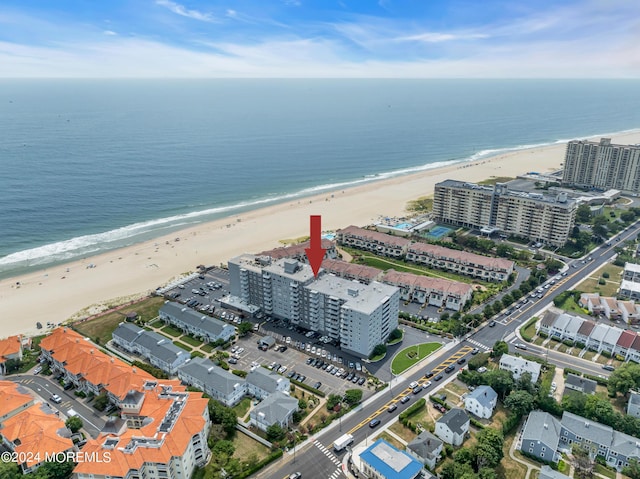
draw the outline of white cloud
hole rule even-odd
[[[461,40],[469,40],[484,39],[489,37],[489,34],[477,33],[450,33],[430,32],[420,33],[420,34],[398,37],[393,40],[399,41],[412,41],[428,43],[436,43]]]
[[[212,14],[208,13],[204,13],[200,11],[193,9],[189,9],[182,5],[177,3],[170,0],[156,0],[156,4],[165,7],[174,13],[185,17],[201,21],[208,22],[219,22]]]
[[[118,35],[115,31],[109,30],[105,30],[103,33],[106,35],[110,36],[114,36]]]

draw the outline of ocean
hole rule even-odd
[[[156,237],[178,229],[272,203],[457,162],[472,161],[501,152],[640,128],[640,81],[631,80],[222,80],[0,80],[0,277],[6,277]],[[536,168],[532,165],[522,165],[523,172]]]

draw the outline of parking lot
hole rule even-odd
[[[229,294],[229,278],[228,271],[218,268],[214,268],[209,271],[204,272],[169,290],[164,294],[168,298],[187,305],[202,312],[213,313],[219,309],[220,306],[219,299]]]

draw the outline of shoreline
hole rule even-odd
[[[362,226],[376,222],[380,217],[403,217],[408,202],[423,196],[432,196],[435,183],[449,178],[475,182],[495,177],[515,177],[532,170],[544,173],[559,169],[564,159],[566,143],[554,144],[505,152],[478,160],[463,162],[320,193],[246,211],[224,218],[191,226],[160,237],[62,264],[58,263],[32,272],[0,280],[0,338],[16,334],[43,334],[47,329],[36,330],[36,322],[61,324],[85,309],[87,316],[91,314],[91,306],[144,295],[182,275],[194,271],[199,264],[219,266],[232,257],[244,253],[253,253],[280,246],[279,240],[309,235],[309,215],[322,215],[322,231],[334,230],[354,224]],[[640,130],[608,135],[617,143],[640,143]]]

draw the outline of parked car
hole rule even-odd
[[[390,413],[396,410],[397,409],[397,405],[395,404],[393,404],[391,405],[387,408],[388,413],[389,412]]]
[[[379,418],[378,420],[377,418],[370,421],[369,426],[370,428],[374,428],[378,426],[381,422]]]
[[[404,404],[411,400],[410,396],[403,396],[400,401],[403,405]]]

